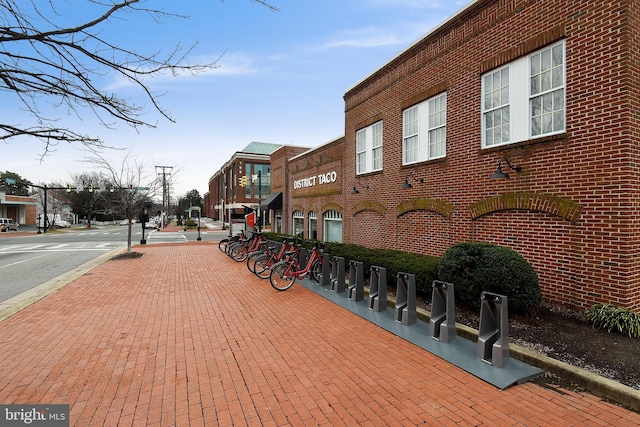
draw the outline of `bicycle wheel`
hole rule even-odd
[[[322,277],[323,276],[322,271],[322,263],[321,261],[316,259],[313,264],[311,268],[311,276],[312,280],[317,281],[315,282],[321,283]]]
[[[271,269],[269,278],[271,284],[273,288],[279,291],[284,291],[290,288],[294,284],[295,280],[295,276],[290,273],[291,267],[287,262],[281,261],[283,262],[276,263]]]
[[[253,252],[253,253],[247,255],[246,261],[247,267],[250,272],[255,273],[255,260],[260,256],[264,254],[263,252]]]
[[[225,247],[225,253],[229,256],[231,256],[231,251],[235,246],[240,245],[242,244],[238,242],[229,242]]]
[[[218,246],[220,250],[220,251],[225,252],[226,247],[229,243],[229,239],[223,239],[219,242]]]
[[[248,255],[247,248],[242,245],[243,246],[234,247],[231,252],[231,256],[236,262],[240,262],[245,261]]]
[[[258,277],[262,279],[268,279],[271,273],[269,265],[272,259],[271,255],[267,254],[263,254],[255,259],[254,268],[254,274]]]

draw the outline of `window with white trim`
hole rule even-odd
[[[317,240],[317,214],[315,211],[311,211],[310,213],[309,211],[308,217],[309,231],[308,238],[313,240]]]
[[[293,235],[296,236],[303,237],[304,229],[304,215],[302,211],[298,210],[297,210],[292,213],[293,227]]]
[[[531,105],[530,109],[531,125],[531,135],[536,136],[565,131],[565,65],[564,42],[545,49],[535,54],[530,57],[530,87]]]
[[[342,216],[340,212],[335,211],[331,210],[324,213],[323,217],[324,241],[342,243]]]
[[[565,101],[566,97],[565,74],[566,68],[565,41],[560,41],[487,73],[482,76],[482,147],[486,148],[528,140],[533,137],[545,136],[564,132],[566,128],[566,118]]]
[[[443,93],[408,108],[403,111],[403,165],[425,161],[446,156],[446,108],[447,102],[446,93]]]
[[[371,125],[361,129],[356,132],[356,174],[362,174],[382,170],[383,168],[383,129],[382,120]]]

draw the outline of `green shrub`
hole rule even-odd
[[[455,245],[446,252],[438,269],[438,279],[447,282],[454,284],[456,302],[466,305],[475,309],[479,309],[481,302],[480,298],[483,291],[494,293],[507,296],[509,309],[515,312],[520,312],[539,305],[541,301],[541,295],[538,277],[534,270],[526,260],[516,252],[508,248],[488,243],[478,243],[466,242]]]
[[[387,284],[391,287],[395,287],[397,280],[397,273],[401,272],[415,275],[416,281],[416,291],[430,298],[432,291],[432,282],[436,279],[438,266],[441,259],[438,257],[385,249],[374,249],[352,244],[347,244],[331,242],[324,242],[325,251],[332,256],[345,258],[345,268],[348,272],[350,261],[358,261],[363,263],[365,278],[369,277],[371,266],[377,266],[386,268]],[[284,236],[295,240],[295,237],[270,232],[262,234],[269,240],[281,242]],[[298,239],[304,248],[311,249],[316,241]]]
[[[617,307],[611,304],[596,304],[590,309],[586,311],[586,318],[596,327],[606,329],[609,333],[613,330],[626,334],[630,337],[635,338],[640,337],[640,314],[633,311]]]

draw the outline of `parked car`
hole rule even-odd
[[[148,229],[154,229],[158,227],[155,221],[153,220],[149,220],[149,221],[145,223],[145,228]]]
[[[69,228],[71,227],[71,223],[69,221],[58,219],[57,221],[56,219],[53,225],[55,228]]]
[[[129,223],[129,219],[122,219],[124,220],[120,221],[119,225],[122,226],[127,226]]]
[[[0,218],[0,231],[3,232],[11,230],[18,231],[19,229],[19,224],[12,219],[10,218]]]

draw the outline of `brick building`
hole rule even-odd
[[[242,150],[235,153],[210,179],[208,183],[209,190],[204,196],[204,202],[203,215],[227,223],[236,218],[243,218],[249,207],[256,208],[260,202],[268,197],[271,192],[270,161],[270,154],[282,145],[259,142],[252,142]]]
[[[272,180],[274,194],[282,193],[282,205],[278,210],[265,205],[273,218],[274,230],[307,238],[341,242],[343,238],[342,220],[343,206],[343,176],[344,136],[313,149],[285,146],[271,154]]]
[[[36,225],[36,198],[33,196],[27,196],[7,195],[4,191],[0,191],[0,217],[5,218],[11,218],[16,222],[23,225],[25,224]]]
[[[638,122],[639,118],[638,43],[640,35],[640,3],[632,1],[587,2],[583,1],[476,0],[346,92],[344,175],[357,178],[370,189],[355,196],[343,213],[345,242],[439,255],[460,241],[487,241],[511,247],[528,259],[539,275],[545,299],[585,308],[595,302],[607,302],[640,309],[640,284],[638,224],[639,217]],[[510,175],[510,179],[489,179],[498,166]]]
[[[286,156],[284,147],[271,156],[275,184],[283,193],[283,230],[313,238],[313,229],[322,240],[335,240],[336,229],[326,231],[324,218],[340,222],[342,242],[394,249],[442,256],[450,246],[463,241],[486,241],[513,248],[528,260],[539,275],[544,299],[583,308],[600,301],[640,309],[639,230],[640,180],[638,139],[640,114],[638,45],[640,38],[640,3],[632,1],[475,0],[345,92],[345,137],[306,152]]]

